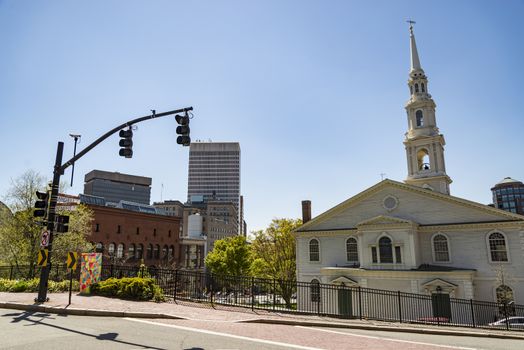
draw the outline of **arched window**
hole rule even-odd
[[[148,259],[152,259],[153,255],[151,254],[153,254],[152,250],[153,252],[153,246],[152,244],[148,244],[146,254],[146,258]]]
[[[411,95],[413,94],[413,86],[411,85],[409,86]]]
[[[143,244],[138,244],[136,248],[136,258],[138,259],[142,259],[143,255],[142,256],[143,252]]]
[[[320,284],[318,280],[317,279],[313,279],[310,283],[310,296],[311,302],[320,302]]]
[[[158,244],[154,246],[154,250],[153,253],[154,251],[153,257],[154,255],[154,259],[159,259],[160,255],[159,250],[160,252],[160,247]]]
[[[168,249],[167,245],[164,245],[162,249],[162,258],[165,259],[167,258],[168,250]]]
[[[128,259],[133,259],[135,256],[135,246],[134,244],[130,244],[128,248]]]
[[[381,237],[379,241],[379,248],[380,262],[383,263],[393,263],[393,251],[391,239],[387,237]]]
[[[448,241],[447,237],[441,234],[438,234],[433,237],[433,244],[434,258],[436,262],[448,262],[450,261],[449,254],[449,248]]]
[[[490,234],[488,239],[490,252],[491,261],[496,262],[503,262],[508,261],[508,257],[505,238],[503,234],[498,232],[493,232],[495,233]]]
[[[425,87],[424,83],[421,83],[421,91],[424,92],[425,92]]]
[[[352,262],[357,262],[359,261],[358,254],[358,246],[357,241],[355,238],[351,237],[346,240],[346,249],[347,261]]]
[[[418,93],[419,92],[419,88],[418,84],[415,84],[415,92]]]
[[[424,125],[424,119],[422,110],[417,110],[415,115],[416,117],[416,126],[419,127],[423,127]]]
[[[319,241],[316,239],[311,239],[309,242],[309,260],[312,261],[320,261]]]
[[[125,244],[121,243],[119,245],[118,243],[116,257],[118,258],[122,258],[124,253],[124,245]]]
[[[417,153],[418,169],[421,170],[428,170],[430,169],[429,154],[427,150],[423,148],[423,149],[418,150]]]
[[[115,243],[110,243],[108,246],[108,254],[109,256],[113,256],[115,251]]]
[[[171,258],[173,257],[174,251],[174,247],[172,244],[170,247],[169,245],[168,252],[168,257]]]
[[[102,242],[100,242],[96,244],[95,251],[101,253],[105,252],[104,251],[104,246]]]

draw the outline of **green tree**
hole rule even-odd
[[[23,271],[24,267],[28,266],[27,278],[33,277],[34,268],[40,247],[40,242],[42,227],[37,221],[41,218],[33,218],[33,207],[36,200],[36,191],[45,191],[45,181],[43,177],[33,170],[29,170],[11,182],[11,186],[5,196],[6,203],[11,210],[13,214],[5,210],[0,210],[0,263],[14,265],[18,271]],[[80,204],[74,211],[70,212],[70,232],[65,234],[58,234],[54,236],[53,248],[54,253],[52,258],[54,262],[65,263],[65,257],[68,250],[75,251],[92,251],[92,246],[85,240],[90,231],[90,223],[92,219],[92,212]]]
[[[255,238],[252,244],[253,260],[251,269],[253,275],[261,277],[276,279],[276,292],[280,294],[284,300],[288,308],[291,307],[291,298],[296,288],[296,251],[295,238],[292,232],[302,224],[301,219],[273,219],[270,225],[267,229],[255,232]]]
[[[235,236],[215,241],[213,250],[207,254],[205,261],[206,265],[212,273],[222,276],[245,276],[249,274],[252,261],[251,249],[243,236]]]

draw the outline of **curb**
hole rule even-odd
[[[275,324],[309,327],[339,328],[356,329],[378,331],[427,334],[437,335],[458,336],[478,337],[480,338],[487,337],[492,338],[507,339],[524,340],[524,335],[493,333],[486,332],[486,333],[477,332],[440,329],[405,327],[401,328],[376,325],[367,325],[351,323],[352,324],[309,321],[281,320],[268,319],[253,319],[249,320],[236,321],[240,323],[252,323]]]
[[[41,312],[65,315],[91,316],[110,317],[116,317],[145,318],[168,319],[185,319],[185,318],[168,314],[158,313],[132,312],[89,309],[68,308],[56,307],[48,307],[40,305],[31,305],[6,302],[0,302],[0,308],[21,310],[35,312]]]

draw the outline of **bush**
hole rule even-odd
[[[104,281],[90,285],[90,294],[110,297],[117,297],[122,299],[137,300],[153,300],[158,302],[165,301],[162,290],[159,286],[155,284],[153,279],[147,278],[134,277],[132,278],[124,278],[118,279],[114,278],[110,278]]]
[[[0,292],[38,292],[39,286],[39,278],[27,280],[16,280],[0,279]],[[60,282],[51,281],[51,279],[48,283],[48,292],[52,293],[61,292],[65,292],[69,290],[69,281],[65,280]],[[73,290],[79,290],[79,282],[74,280],[73,281]]]

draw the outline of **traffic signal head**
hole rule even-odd
[[[56,232],[63,233],[64,233],[68,232],[69,218],[69,216],[65,215],[58,215],[56,219]]]
[[[36,195],[38,199],[35,203],[35,209],[33,213],[34,217],[45,217],[47,214],[47,210],[49,198],[49,193],[47,192],[42,192],[36,191]]]
[[[131,158],[133,154],[132,148],[133,144],[132,137],[134,132],[130,129],[126,130],[120,130],[119,135],[121,138],[120,143],[119,141],[119,146],[122,147],[119,151],[119,155],[124,157],[127,158]]]
[[[187,113],[183,116],[179,115],[174,116],[176,120],[179,125],[176,130],[176,134],[181,135],[177,137],[177,144],[180,144],[184,146],[189,146],[191,142],[190,135],[189,137],[190,132],[189,123],[189,117]]]

